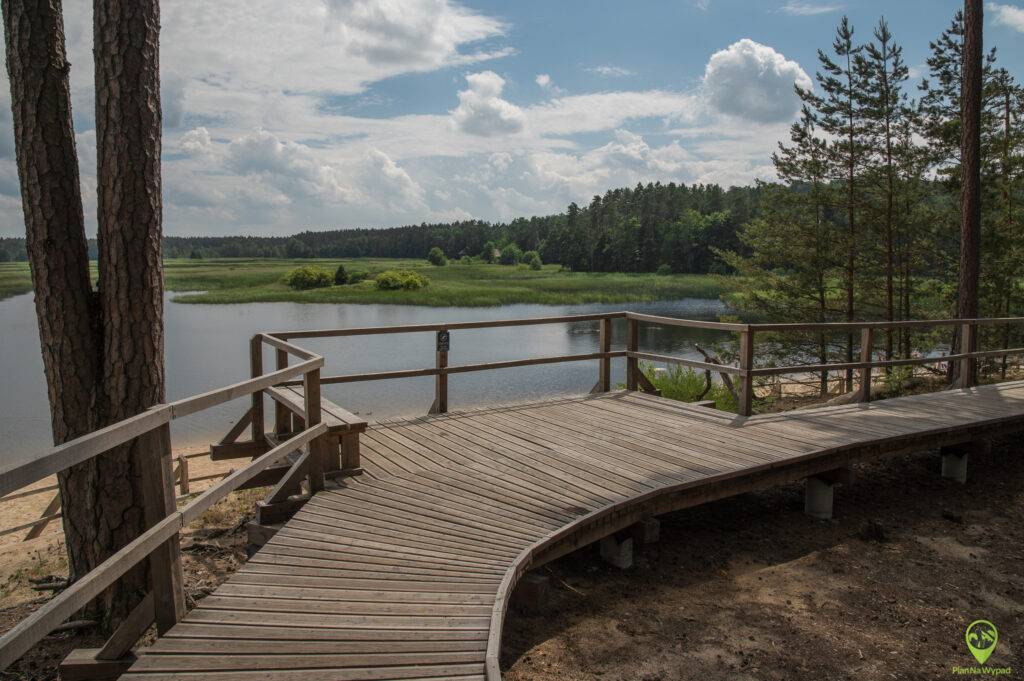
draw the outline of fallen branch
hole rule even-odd
[[[719,372],[723,383],[732,396],[735,401],[739,404],[739,397],[731,378],[729,374],[723,372]],[[695,349],[703,356],[706,362],[718,365],[725,365],[716,355],[712,355],[698,345],[694,344]],[[702,399],[711,386],[709,385],[706,391],[701,396]],[[710,372],[706,372],[708,375],[708,383],[710,383]]]

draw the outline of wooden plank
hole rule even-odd
[[[328,426],[329,432],[356,432],[364,430],[368,424],[366,420],[349,412],[341,407],[329,401],[321,399],[321,412],[324,423]],[[266,392],[274,400],[302,419],[306,421],[305,400],[304,390],[296,386],[270,387]]]
[[[253,416],[253,411],[251,406],[236,423],[232,427],[229,431],[218,443],[222,445],[234,443],[246,428],[251,424]]]

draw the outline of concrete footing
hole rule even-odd
[[[632,536],[620,538],[615,535],[611,535],[600,540],[600,552],[601,558],[610,564],[620,569],[629,569],[634,565],[633,555],[634,541]]]
[[[834,482],[828,479],[820,477],[810,477],[806,479],[805,494],[805,513],[811,517],[824,520],[830,520],[833,516],[834,488]]]
[[[941,475],[944,478],[950,479],[962,484],[966,482],[967,476],[967,465],[972,443],[945,447],[940,450],[942,461]]]

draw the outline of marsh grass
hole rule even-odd
[[[205,260],[173,259],[165,261],[165,281],[167,289],[178,294],[174,298],[175,302],[217,304],[268,302],[395,304],[434,306],[496,306],[521,303],[548,304],[625,303],[688,298],[715,299],[732,288],[730,278],[711,275],[676,275],[562,272],[558,265],[545,265],[539,270],[531,270],[528,265],[466,264],[453,262],[443,267],[434,267],[424,260],[367,258],[298,260],[282,259],[215,259]],[[332,273],[340,263],[351,273],[366,273],[369,279],[386,270],[401,269],[417,271],[429,277],[430,285],[420,290],[380,290],[365,282],[300,291],[289,288],[285,281],[287,274],[299,266],[315,265]],[[0,263],[0,299],[31,291],[31,285],[27,263]]]
[[[727,278],[704,275],[674,275],[561,272],[558,265],[545,265],[538,272],[526,266],[453,263],[443,267],[436,267],[420,260],[375,259],[305,261],[285,260],[213,260],[207,261],[171,260],[166,263],[166,279],[169,290],[186,293],[175,298],[177,302],[196,303],[296,302],[309,303],[368,303],[437,306],[496,306],[520,303],[549,304],[619,303],[688,298],[717,298],[731,286]],[[387,291],[359,284],[328,287],[304,291],[292,291],[283,283],[287,272],[299,265],[312,263],[330,270],[342,264],[351,272],[367,272],[371,278],[378,273],[392,268],[419,271],[430,277],[430,285],[422,289]]]

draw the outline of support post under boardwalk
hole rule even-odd
[[[833,517],[834,495],[834,482],[820,477],[807,477],[805,484],[805,513],[811,517],[824,520],[829,520]]]
[[[940,450],[942,461],[942,467],[941,474],[943,478],[951,479],[961,484],[966,482],[967,474],[967,466],[970,452],[972,447],[972,443],[961,444],[943,447]]]
[[[873,329],[870,327],[865,327],[861,332],[860,361],[863,363],[868,363],[872,361],[873,339]],[[872,370],[870,366],[866,366],[860,369],[860,385],[858,398],[860,402],[870,402],[871,396]]]
[[[741,385],[739,397],[738,413],[742,416],[750,416],[752,412],[753,390],[753,377],[750,373],[753,368],[754,342],[754,334],[753,330],[740,331],[739,346],[739,357],[740,369],[744,372],[741,376]]]
[[[263,391],[257,391],[252,393],[251,399],[252,403],[251,410],[251,438],[253,442],[263,442],[265,438],[264,423],[264,406]],[[257,334],[253,336],[250,342],[250,354],[251,378],[257,378],[263,374],[263,352],[261,335]]]

